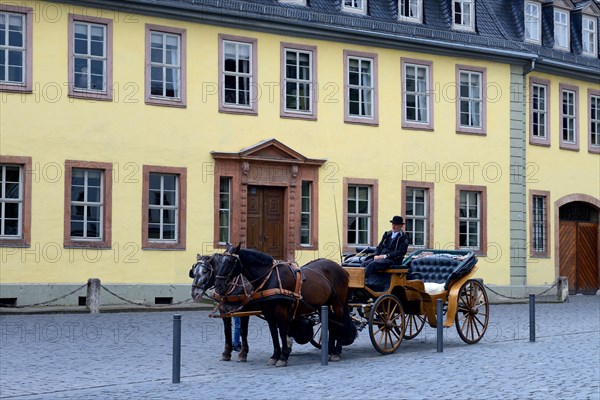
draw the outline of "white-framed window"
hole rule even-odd
[[[404,98],[405,116],[406,122],[412,123],[430,125],[430,84],[429,80],[430,74],[429,69],[430,65],[420,65],[404,63]]]
[[[453,11],[453,28],[463,30],[474,31],[475,29],[475,0],[458,0],[452,2]]]
[[[301,191],[301,221],[300,244],[304,246],[311,246],[312,228],[312,182],[307,181],[303,181]]]
[[[5,83],[24,84],[26,79],[26,46],[27,42],[26,33],[26,18],[25,14],[6,12],[0,12],[0,82]]]
[[[590,136],[589,141],[590,145],[596,148],[600,148],[600,95],[590,95]]]
[[[348,185],[347,208],[347,243],[349,246],[362,245],[370,245],[371,231],[371,190],[370,186],[356,185]]]
[[[106,92],[107,80],[107,26],[102,24],[97,24],[78,21],[74,21],[73,26],[73,82],[74,90],[93,91]]]
[[[367,6],[367,0],[342,0],[342,10],[345,11],[366,14]]]
[[[231,177],[220,177],[219,196],[219,244],[231,243]]]
[[[72,240],[102,240],[104,228],[103,226],[104,216],[104,171],[100,170],[90,169],[73,168],[71,174],[71,193],[70,206],[71,210],[70,231],[70,236]]]
[[[179,188],[178,175],[157,173],[149,173],[149,180],[148,207],[148,240],[156,242],[175,242],[178,240],[179,204]]]
[[[481,215],[481,205],[480,192],[470,191],[460,191],[459,222],[459,247],[463,248],[480,249]]]
[[[406,228],[409,238],[409,245],[417,247],[424,247],[428,242],[428,217],[427,213],[429,205],[426,203],[428,202],[427,189],[423,188],[418,188],[406,187],[405,214]]]
[[[181,35],[166,32],[154,31],[150,31],[150,96],[154,97],[171,98],[177,99],[181,98]]]
[[[423,20],[422,12],[423,2],[422,0],[398,0],[398,19],[402,21],[415,22],[421,23]]]
[[[570,38],[569,29],[570,17],[568,12],[564,10],[556,9],[554,11],[554,39],[555,41],[554,48],[568,51],[570,47],[569,44]]]
[[[460,96],[459,100],[460,104],[459,115],[459,127],[476,128],[482,128],[482,108],[483,98],[482,73],[473,71],[460,71],[459,76],[460,81],[459,83],[460,87],[459,90]]]
[[[598,38],[597,23],[597,19],[591,17],[583,16],[582,19],[582,41],[583,53],[584,55],[596,57],[598,54],[597,42]]]
[[[253,81],[252,68],[252,43],[244,43],[225,40],[223,43],[223,83],[224,103],[229,106],[250,107],[251,99],[253,95],[252,90]]]
[[[313,91],[313,52],[293,49],[285,49],[285,112],[298,113],[312,113],[313,101],[314,94]]]
[[[20,239],[23,234],[23,214],[24,184],[23,167],[19,165],[4,164],[0,166],[0,237],[4,239]]]
[[[530,42],[537,43],[541,43],[541,4],[537,2],[531,1],[525,1],[525,10],[524,14],[525,22],[525,40]]]
[[[547,254],[548,250],[547,246],[548,240],[547,235],[548,229],[547,225],[548,221],[547,208],[547,197],[540,195],[533,195],[532,198],[532,249],[534,253],[540,253]]]
[[[569,144],[576,144],[576,95],[575,91],[567,90],[562,90],[562,110],[561,114],[562,122],[562,131],[561,133],[563,142]]]
[[[540,84],[533,84],[532,87],[532,128],[532,137],[540,139],[547,139],[547,86]]]
[[[354,117],[373,118],[374,89],[373,74],[373,60],[368,58],[348,57],[348,69],[347,74],[348,78],[348,104],[349,116]]]

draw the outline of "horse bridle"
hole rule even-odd
[[[232,253],[231,253],[227,251],[223,253],[223,257],[229,256],[234,257],[236,260],[230,272],[227,276],[219,275],[215,275],[215,280],[218,279],[225,279],[225,283],[229,286],[230,286],[232,279],[233,276],[242,273],[244,267],[238,254]],[[240,271],[236,273],[236,267],[239,264]]]
[[[213,266],[203,260],[199,260],[201,261],[196,262],[192,268],[194,271],[194,281],[191,287],[202,288],[202,285],[200,285],[196,284],[196,276],[195,271],[199,264],[202,263],[202,265],[210,271],[209,279],[210,281],[210,277],[214,274],[214,270]]]

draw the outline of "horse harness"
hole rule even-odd
[[[294,299],[292,318],[295,318],[299,303],[302,299],[301,291],[303,283],[305,279],[304,272],[295,262],[286,262],[278,260],[273,260],[272,266],[258,287],[248,294],[244,285],[244,294],[240,294],[234,295],[230,293],[239,285],[238,280],[242,281],[241,274],[233,281],[228,292],[225,296],[221,296],[215,293],[214,298],[220,302],[216,309],[220,309],[224,302],[234,303],[238,302],[242,302],[241,306],[226,314],[231,314],[240,310],[251,301],[270,297],[278,295],[282,295]],[[295,287],[293,291],[283,288],[282,283],[279,266],[287,266],[290,271],[295,277]],[[263,286],[268,282],[274,271],[276,271],[278,287],[262,290]],[[243,269],[241,261],[237,254],[225,253],[227,255],[234,257]],[[255,281],[250,281],[251,284]]]

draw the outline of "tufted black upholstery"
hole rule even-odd
[[[439,255],[434,255],[410,261],[408,280],[418,279],[424,282],[444,283],[447,290],[451,279],[456,279],[469,272],[478,260],[474,257],[466,260],[457,260],[450,257]]]

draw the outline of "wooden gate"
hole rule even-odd
[[[570,293],[594,294],[600,287],[598,265],[598,224],[589,222],[560,221],[559,233],[560,253],[560,275],[568,278]]]
[[[284,223],[283,219],[284,211],[284,188],[275,187],[249,186],[248,195],[248,203],[247,244],[248,248],[253,248],[268,254],[277,259],[284,259]]]

